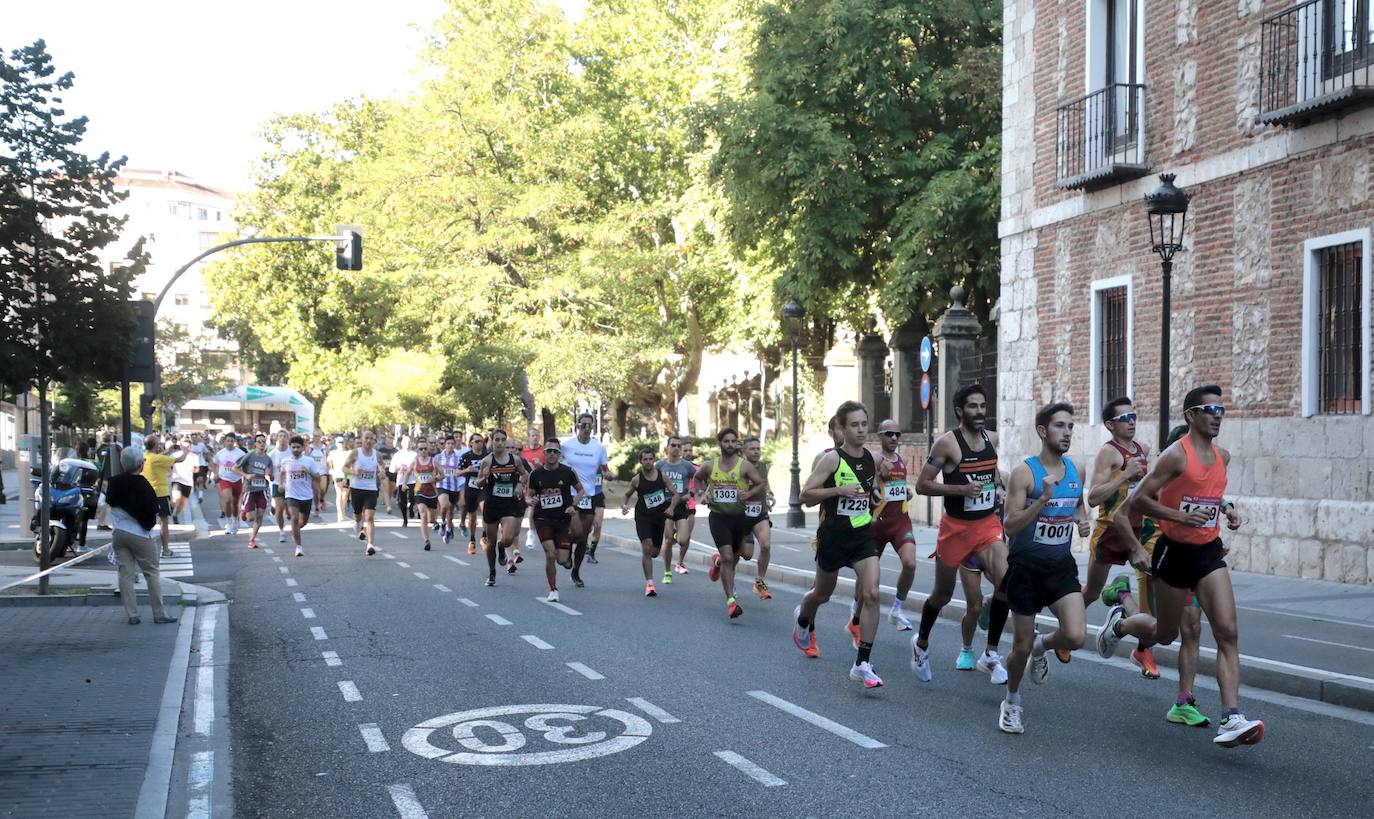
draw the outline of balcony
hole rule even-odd
[[[1095,189],[1141,177],[1150,172],[1145,160],[1144,84],[1109,84],[1097,91],[1061,105],[1057,109],[1056,151],[1057,187],[1061,189]]]
[[[1371,24],[1369,3],[1362,0],[1308,0],[1268,16],[1261,23],[1260,114],[1255,118],[1258,123],[1301,127],[1325,115],[1374,102],[1374,28]]]

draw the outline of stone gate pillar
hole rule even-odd
[[[951,305],[935,323],[933,333],[938,350],[937,381],[939,391],[935,422],[937,430],[944,431],[954,427],[958,423],[953,411],[953,394],[965,384],[963,374],[974,368],[976,342],[982,330],[980,322],[963,304],[965,289],[959,286],[950,288]]]

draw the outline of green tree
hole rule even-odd
[[[231,386],[219,358],[208,354],[218,345],[219,339],[214,334],[202,332],[194,338],[184,326],[167,319],[157,321],[158,359],[161,363],[161,379],[162,405],[180,407],[197,397],[222,392]]]

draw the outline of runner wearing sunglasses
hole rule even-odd
[[[576,506],[583,494],[583,487],[575,472],[569,467],[561,463],[561,444],[557,438],[547,438],[543,451],[543,463],[530,472],[525,500],[532,510],[532,522],[545,554],[545,572],[549,587],[548,602],[559,602],[559,595],[556,580],[556,566],[572,569],[572,520],[576,515]]]
[[[1212,629],[1217,651],[1217,679],[1224,713],[1213,742],[1225,748],[1258,743],[1264,736],[1264,722],[1245,718],[1239,707],[1240,668],[1235,597],[1224,556],[1226,549],[1220,537],[1220,521],[1224,514],[1232,530],[1243,523],[1235,508],[1224,500],[1230,454],[1215,444],[1225,412],[1219,386],[1209,385],[1192,389],[1185,398],[1184,420],[1189,426],[1188,434],[1162,453],[1154,470],[1127,497],[1121,512],[1130,515],[1138,498],[1158,496],[1158,521],[1163,532],[1151,556],[1151,569],[1155,580],[1156,623],[1153,636],[1159,645],[1169,645],[1178,637],[1189,592],[1195,592]],[[1141,546],[1130,533],[1121,533],[1134,552]],[[1126,630],[1124,621],[1113,633]]]

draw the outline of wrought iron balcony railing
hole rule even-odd
[[[1307,0],[1266,17],[1261,23],[1261,79],[1258,123],[1302,126],[1325,114],[1374,102],[1374,11],[1369,0]]]
[[[1084,189],[1101,187],[1146,175],[1149,170],[1145,157],[1145,85],[1117,83],[1058,106],[1057,112],[1056,145],[1057,187],[1064,189]]]

